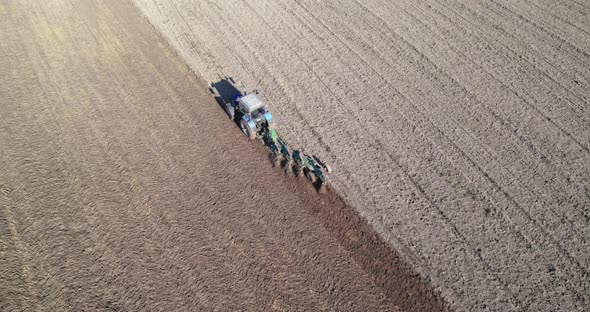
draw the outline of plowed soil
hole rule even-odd
[[[369,221],[370,225],[458,310],[487,310],[576,311],[590,307],[590,35],[590,5],[587,1],[511,0],[482,1],[474,0],[371,1],[349,0],[186,0],[172,1],[134,0],[153,25],[160,30],[195,72],[212,82],[228,74],[248,89],[260,88],[271,106],[287,140],[316,153],[333,165],[332,186]]]
[[[318,195],[312,186],[271,166],[266,150],[259,143],[249,142],[224,114],[207,91],[207,83],[195,77],[131,3],[117,0],[25,1],[0,1],[0,276],[0,311],[78,311],[111,310],[131,311],[348,310],[353,311],[440,310],[445,308],[427,282],[413,272],[357,213],[331,192]]]

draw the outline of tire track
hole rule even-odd
[[[544,89],[537,87],[536,93],[522,88],[516,89],[503,82],[505,80],[512,80],[517,78],[501,79],[496,77],[500,83],[509,89],[522,101],[528,106],[539,114],[548,122],[575,141],[586,153],[590,153],[586,136],[582,134],[586,132],[584,125],[588,120],[586,111],[580,111],[586,106],[578,101],[579,105],[574,105],[569,98],[566,102],[555,96],[553,96],[551,100],[539,98],[540,95]],[[551,113],[552,110],[560,109],[561,105],[550,105],[551,101],[556,101],[579,111],[568,114],[569,118]],[[538,108],[533,104],[537,102],[545,103],[544,109]],[[494,59],[489,57],[485,57],[485,59]],[[513,82],[509,83],[513,85],[517,85]],[[520,76],[528,77],[525,74]],[[559,125],[555,120],[560,121]],[[480,49],[480,51],[485,51],[485,49]],[[536,81],[533,85],[537,85]],[[472,59],[477,61],[477,58]],[[492,73],[489,74],[495,77]],[[581,118],[583,120],[577,121]]]
[[[498,42],[502,45],[507,48],[507,50],[516,55],[520,54],[514,50],[510,49],[507,45],[504,44],[499,41],[496,42]],[[478,27],[472,22],[470,25],[472,29]],[[553,78],[548,76],[551,79],[557,83],[559,82]],[[436,12],[442,16],[446,16],[442,13],[438,12]],[[512,46],[516,45],[516,42],[511,42]],[[579,112],[582,114],[579,114],[583,116],[586,114],[583,112]],[[485,39],[493,40],[495,40],[491,37]],[[487,47],[486,48],[494,49],[492,48],[494,47],[491,46]],[[524,61],[526,61],[530,64],[532,65],[532,63],[527,60]],[[578,98],[582,101],[586,101],[582,98]],[[446,18],[450,21],[452,19],[449,17]],[[467,31],[467,29],[463,27],[463,30]],[[459,16],[457,12],[453,13],[458,15],[456,16]],[[566,87],[562,85],[565,90]],[[442,6],[439,8],[443,8]],[[571,90],[571,86],[569,89]]]
[[[31,271],[30,258],[28,249],[19,232],[13,211],[11,208],[14,204],[10,199],[10,193],[9,189],[3,186],[0,186],[0,198],[2,205],[2,217],[7,223],[10,235],[10,239],[15,247],[15,252],[20,262],[20,275],[24,281],[25,287],[27,288],[28,296],[26,296],[28,302],[22,307],[25,309],[38,309],[39,307],[37,302],[38,292],[33,281],[33,276]]]
[[[590,41],[588,33],[570,24],[559,18],[551,19],[551,24],[547,23],[545,18],[541,15],[535,14],[536,10],[531,8],[535,6],[527,5],[526,1],[520,2],[501,1],[501,0],[493,4],[516,15],[521,19],[529,23],[530,23],[550,36],[554,37],[572,46],[577,51],[588,59],[590,50]],[[579,33],[581,30],[582,34]]]
[[[542,6],[536,4],[537,2],[528,0],[530,6],[549,15],[553,16],[563,22],[571,26],[576,28],[587,35],[590,35],[590,24],[588,19],[585,15],[578,11],[567,6],[562,3],[558,3],[546,1],[538,1]],[[568,20],[574,20],[579,23],[573,23]]]
[[[553,214],[557,215],[558,214],[554,211],[553,210]],[[554,192],[556,190],[553,190],[553,194]],[[561,181],[564,182],[566,181]],[[582,194],[584,193],[579,193]],[[584,229],[583,227],[582,230]],[[521,154],[522,154],[522,153],[521,152]],[[524,182],[524,181],[523,180],[523,182]],[[570,222],[571,222],[571,221],[570,220]]]
[[[579,190],[579,193],[577,194],[581,195],[584,194],[583,191],[584,190]],[[559,192],[556,193],[555,191],[557,191],[554,189],[549,191],[553,192],[551,193],[558,194]],[[577,196],[574,194],[569,194],[569,196]],[[570,219],[570,224],[574,225],[571,220]],[[554,211],[552,212],[556,215],[558,214]],[[584,226],[583,228],[582,226],[581,230],[585,230]],[[570,172],[573,169],[569,169]],[[565,216],[561,216],[562,219]],[[562,180],[561,182],[566,182]],[[520,181],[523,183],[524,183],[524,181]],[[553,205],[557,206],[556,204]],[[583,204],[583,201],[582,202]]]

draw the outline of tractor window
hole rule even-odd
[[[261,108],[253,112],[252,113],[253,118],[256,118],[264,114],[265,113],[265,109],[263,108]]]

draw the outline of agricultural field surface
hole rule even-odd
[[[273,110],[282,136],[292,145],[304,147],[328,161],[334,169],[331,188],[362,216],[370,225],[453,309],[505,311],[588,311],[590,301],[590,3],[582,0],[448,0],[369,0],[235,0],[133,0],[136,5],[196,74],[210,83],[231,75],[246,90],[259,89]]]
[[[392,311],[409,310],[438,311],[447,309],[437,292],[363,220],[333,192],[318,194],[312,186],[271,166],[266,148],[247,140],[236,125],[232,124],[208,90],[208,83],[193,75],[186,65],[144,18],[132,2],[117,0],[49,0],[0,1],[0,311]]]

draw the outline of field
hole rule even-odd
[[[150,22],[157,28],[196,74],[211,82],[230,75],[246,89],[259,88],[279,119],[281,133],[294,145],[303,146],[327,159],[334,169],[332,187],[408,262],[455,308],[462,310],[488,310],[575,311],[590,306],[590,61],[590,4],[577,0],[415,1],[275,0],[189,0],[171,1],[133,0]]]
[[[334,193],[319,194],[306,182],[284,175],[280,168],[273,168],[262,145],[250,143],[217,105],[203,80],[195,76],[129,1],[107,0],[36,1],[0,1],[0,187],[0,311],[270,311],[315,310],[359,311],[444,310],[444,306],[431,288],[407,265]]]

